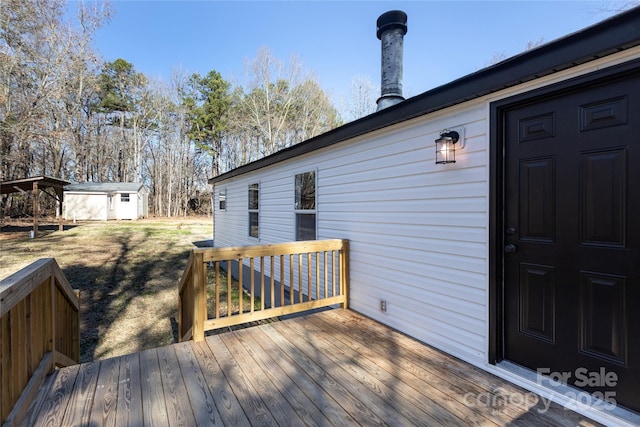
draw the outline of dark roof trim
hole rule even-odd
[[[210,179],[210,185],[218,182],[253,171],[351,139],[355,137],[458,104],[566,69],[636,46],[640,44],[640,6],[632,9],[587,28],[536,48],[522,53],[499,63],[418,95],[405,101],[310,139],[248,164],[242,166]]]

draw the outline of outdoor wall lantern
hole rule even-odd
[[[456,163],[455,157],[456,145],[460,138],[458,131],[445,130],[440,133],[440,137],[435,140],[436,146],[436,164]]]

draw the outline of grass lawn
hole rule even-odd
[[[29,222],[22,227],[4,227],[0,237],[0,278],[4,278],[40,258],[54,257],[74,289],[80,289],[81,320],[81,362],[126,354],[175,342],[177,335],[177,321],[178,305],[177,286],[191,249],[212,238],[212,219],[205,217],[191,218],[154,219],[134,221],[85,222],[65,225],[66,230],[61,232],[55,227],[45,227],[37,239],[29,239]]]

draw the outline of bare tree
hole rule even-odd
[[[357,75],[352,79],[347,97],[341,101],[344,118],[346,122],[354,121],[362,117],[366,116],[375,112],[377,107],[376,101],[381,89],[373,83],[367,75]]]
[[[259,50],[257,58],[246,64],[250,74],[250,81],[245,94],[242,107],[244,115],[247,120],[246,125],[259,136],[260,150],[261,155],[265,156],[286,147],[286,127],[289,115],[293,107],[294,94],[290,89],[301,81],[302,68],[296,57],[292,57],[290,64],[286,67],[283,62],[274,57],[268,48],[264,47]]]
[[[227,165],[237,166],[270,154],[336,127],[340,124],[337,113],[311,73],[307,73],[294,55],[287,65],[274,57],[269,49],[265,47],[259,50],[257,58],[247,63],[248,83],[245,87],[239,87],[233,92],[230,125],[226,140]]]
[[[208,176],[249,162],[332,129],[340,124],[339,116],[312,74],[305,72],[294,56],[287,65],[276,59],[267,48],[260,49],[257,59],[247,63],[248,77],[246,85],[233,87],[213,71],[205,76],[176,76],[170,83],[151,81],[123,59],[102,63],[93,47],[95,30],[108,21],[112,10],[106,2],[74,3],[78,21],[65,22],[65,0],[0,0],[0,179],[14,179],[36,174],[46,174],[77,181],[138,181],[146,184],[151,190],[151,205],[156,214],[170,216],[187,214],[194,199],[206,195]],[[186,104],[184,95],[189,87],[196,89],[193,106]]]
[[[331,104],[325,92],[323,91],[315,80],[309,79],[304,82],[293,89],[294,107],[289,117],[288,129],[290,134],[287,138],[287,145],[293,145],[335,128],[341,124],[337,111]]]

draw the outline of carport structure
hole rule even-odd
[[[30,192],[33,200],[33,227],[34,237],[38,236],[38,219],[40,210],[39,201],[39,191],[53,198],[58,202],[58,206],[59,230],[63,231],[63,218],[62,214],[63,204],[63,187],[71,182],[46,176],[39,176],[35,177],[4,181],[0,182],[0,194],[4,195],[17,192],[28,193]]]

